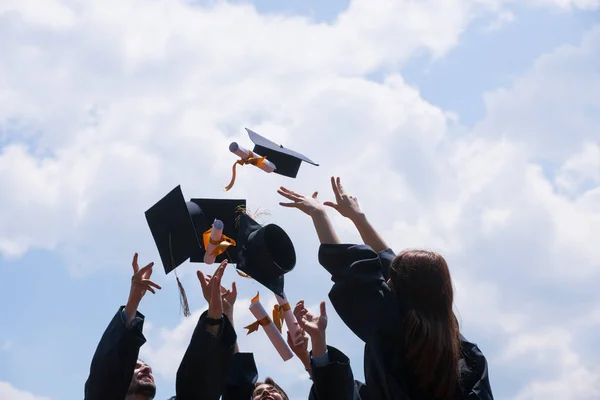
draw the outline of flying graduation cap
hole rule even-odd
[[[236,268],[246,274],[262,285],[281,297],[285,297],[284,290],[284,275],[294,269],[296,262],[296,256],[293,243],[288,235],[280,226],[273,224],[261,225],[257,222],[247,213],[242,213],[239,217],[237,250],[239,258]]]
[[[241,199],[237,200],[213,199],[192,199],[186,202],[180,186],[177,186],[154,205],[146,211],[145,216],[159,253],[166,275],[174,271],[177,275],[176,268],[189,259],[193,262],[203,262],[208,246],[213,225],[218,221],[225,226],[219,240],[212,247],[216,250],[214,260],[219,262],[227,258],[237,263],[237,251],[231,251],[230,247],[235,245],[237,230],[235,224],[236,214],[245,207],[246,201]],[[181,304],[185,315],[189,316],[189,308],[185,291],[177,276],[181,298]]]
[[[277,144],[249,129],[245,128],[251,140],[255,144],[254,149],[250,151],[240,146],[236,142],[230,143],[229,150],[241,158],[235,162],[232,168],[232,178],[230,183],[224,190],[227,191],[233,186],[236,176],[236,166],[250,164],[256,166],[266,172],[269,173],[273,172],[277,174],[292,178],[296,178],[302,162],[306,162],[315,166],[319,165],[302,154]]]

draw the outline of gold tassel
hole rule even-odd
[[[180,294],[180,306],[183,311],[183,313],[185,317],[189,317],[191,315],[188,302],[186,293],[176,273],[176,280],[179,288]]]
[[[233,164],[232,169],[232,177],[230,183],[225,187],[224,191],[229,191],[233,186],[235,182],[236,178],[236,169],[237,165],[241,165],[241,166],[249,164],[259,167],[263,165],[267,157],[259,157],[255,156],[253,152],[249,150],[249,155],[245,158],[238,160]]]

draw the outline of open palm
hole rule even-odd
[[[312,337],[316,334],[324,333],[326,329],[328,320],[326,310],[325,302],[321,302],[320,307],[320,316],[313,315],[304,305],[304,301],[299,301],[294,310],[294,314],[300,327]]]

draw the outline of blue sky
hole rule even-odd
[[[69,10],[69,2],[53,1],[43,8],[16,3],[0,7],[0,35],[9,38],[0,48],[0,128],[0,313],[0,391],[19,400],[81,398],[93,351],[108,321],[128,296],[131,255],[139,250],[142,263],[156,261],[154,276],[164,290],[143,300],[141,311],[146,315],[148,344],[141,351],[156,371],[160,399],[173,395],[177,357],[185,348],[195,321],[180,316],[174,276],[165,277],[142,212],[179,183],[188,197],[246,197],[252,205],[269,207],[271,220],[290,232],[300,258],[287,296],[313,305],[326,298],[331,283],[316,261],[317,242],[307,219],[277,207],[276,189],[281,183],[308,193],[317,187],[324,199],[329,196],[328,176],[341,173],[396,251],[410,245],[441,250],[453,269],[463,330],[488,356],[494,393],[498,399],[535,399],[561,392],[582,375],[591,384],[580,389],[579,398],[600,394],[600,376],[589,349],[594,339],[588,332],[600,323],[600,297],[590,284],[600,273],[591,234],[600,224],[600,144],[598,111],[600,80],[596,62],[600,46],[598,2],[589,1],[590,9],[562,9],[548,1],[546,6],[502,4],[499,11],[478,10],[474,19],[468,11],[440,19],[435,1],[417,12],[411,8],[364,16],[348,9],[350,1],[254,1],[255,12],[236,1],[212,8],[213,2],[180,3],[164,0],[134,12],[140,1],[105,4],[105,12],[91,5]],[[239,143],[247,141],[242,129],[250,120],[258,132],[297,147],[322,164],[317,168],[305,166],[295,181],[243,168],[231,194],[222,193],[233,160],[224,147],[230,140],[218,127],[231,126]],[[242,347],[256,353],[261,376],[271,375],[300,399],[310,385],[296,359],[280,366],[265,336],[240,337]],[[350,336],[331,308],[330,341],[351,357],[356,377],[362,378],[361,342]],[[189,263],[181,274],[196,316],[204,306]],[[243,304],[261,287],[240,279],[239,326],[250,320]],[[333,218],[346,241],[360,240],[344,220]],[[512,12],[514,20],[492,31],[485,30],[503,12]],[[544,106],[564,103],[564,115],[546,115]],[[398,37],[397,27],[415,23],[414,36]],[[560,49],[567,44],[575,50],[567,59]],[[574,134],[571,147],[555,145]],[[444,42],[445,35],[455,35],[456,46]],[[170,12],[153,24],[162,7]],[[91,108],[98,110],[94,124],[89,122]],[[469,7],[470,1],[456,1],[456,6]],[[228,282],[237,276],[228,270]],[[458,123],[445,113],[457,114]]]

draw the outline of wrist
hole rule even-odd
[[[222,312],[212,311],[214,310],[209,309],[207,313],[207,317],[211,319],[221,319],[223,314]]]
[[[317,207],[310,211],[309,215],[313,218],[325,218],[328,216],[324,207]]]
[[[349,219],[356,225],[358,225],[363,224],[367,222],[367,218],[364,212],[361,211],[353,214],[349,216]]]
[[[311,336],[312,349],[312,355],[313,357],[317,357],[321,356],[325,354],[327,350],[326,337],[325,332],[319,332],[319,334],[316,334]]]

